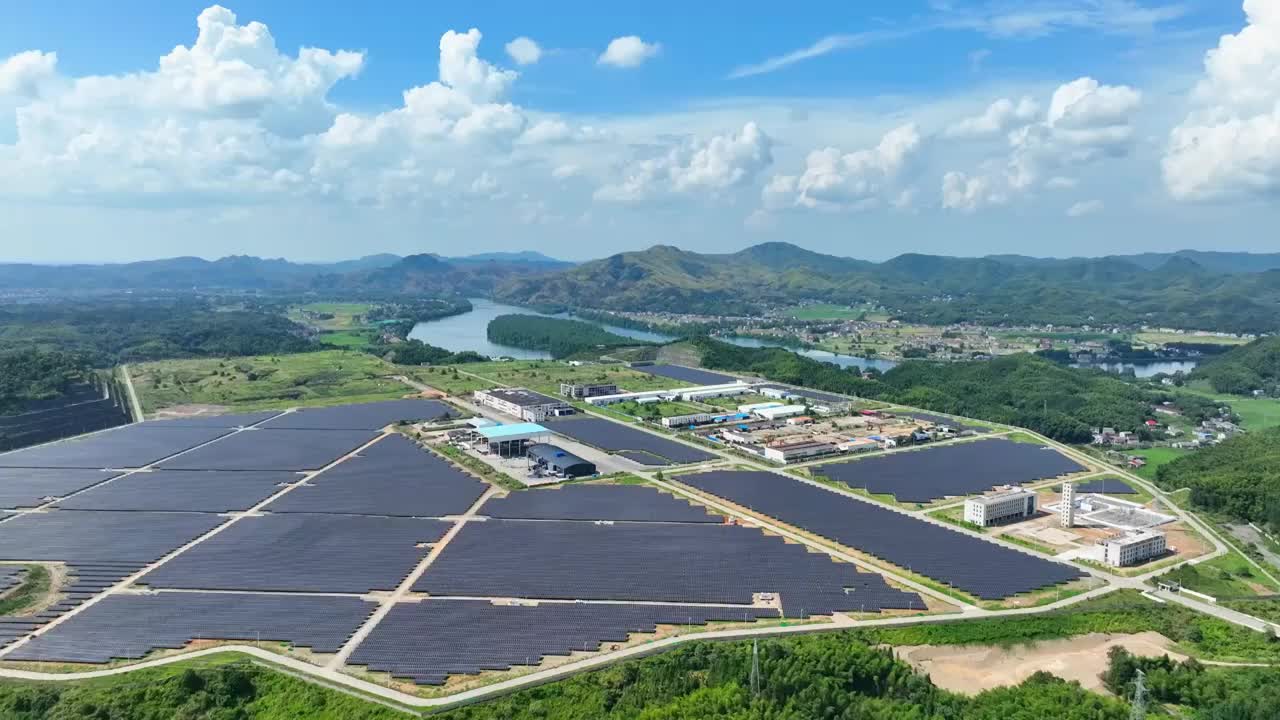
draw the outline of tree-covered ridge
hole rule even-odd
[[[1207,379],[1216,392],[1231,394],[1247,394],[1261,390],[1269,394],[1280,395],[1280,335],[1258,339],[1248,344],[1233,349],[1196,368],[1192,377]]]
[[[1259,668],[1234,668],[1227,670],[1210,668],[1194,659],[1177,662],[1166,656],[1155,658],[1136,657],[1119,645],[1109,652],[1109,666],[1103,677],[1105,686],[1113,693],[1123,696],[1132,695],[1138,669],[1145,673],[1144,683],[1151,699],[1156,703],[1195,709],[1193,717],[1199,720],[1270,720],[1280,714],[1280,686],[1275,669]]]
[[[274,354],[306,351],[316,347],[306,336],[304,328],[278,314],[244,309],[221,309],[207,301],[195,299],[153,301],[117,300],[83,301],[14,305],[0,309],[0,350],[27,348],[54,349],[82,355],[95,367],[104,367],[120,363],[172,358]]]
[[[616,255],[537,279],[515,277],[495,289],[499,299],[519,304],[551,307],[682,312],[736,316],[815,299],[844,304],[877,303],[904,320],[940,324],[968,321],[994,325],[1030,323],[1078,325],[1086,319],[1095,324],[1140,324],[1247,332],[1272,332],[1280,326],[1280,270],[1246,273],[1209,270],[1187,257],[1172,257],[1152,268],[1122,257],[1058,260],[1019,258],[963,258],[907,254],[879,264],[811,252],[786,243],[767,243],[730,254],[700,254],[665,245]]]
[[[491,320],[487,328],[488,340],[498,344],[527,349],[548,351],[554,358],[563,358],[590,349],[645,344],[639,341],[609,332],[592,323],[575,320],[518,314],[500,315]]]
[[[34,401],[50,400],[59,397],[73,385],[84,382],[88,378],[90,371],[86,359],[80,355],[53,350],[48,351],[35,348],[0,352],[0,414],[20,411]]]
[[[1160,485],[1167,489],[1191,488],[1191,500],[1199,506],[1214,511],[1280,528],[1280,426],[1234,437],[1219,444],[1179,458],[1159,468],[1156,477]]]
[[[745,348],[704,338],[696,341],[705,368],[749,372],[773,380],[1029,428],[1061,442],[1089,442],[1094,426],[1142,432],[1155,403],[1168,399],[1162,392],[1139,387],[1102,372],[1068,368],[1031,355],[1014,355],[986,361],[946,363],[905,362],[881,375],[866,380],[856,368],[845,369],[777,348]]]

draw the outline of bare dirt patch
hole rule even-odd
[[[1119,645],[1140,656],[1169,655],[1180,662],[1186,657],[1167,650],[1173,643],[1158,632],[1146,632],[1137,634],[1108,634],[1096,633],[1070,638],[1012,647],[986,646],[902,646],[894,648],[895,655],[921,672],[929,674],[934,684],[951,691],[972,695],[992,688],[1017,685],[1036,672],[1045,671],[1067,680],[1073,680],[1090,690],[1105,692],[1099,676],[1107,667],[1107,654],[1111,647]]]

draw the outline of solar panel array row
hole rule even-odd
[[[79,510],[128,510],[133,511],[222,513],[247,510],[280,490],[282,485],[300,480],[300,475],[282,472],[162,471],[140,472],[121,477],[58,503],[59,508]]]
[[[170,426],[163,423],[139,423],[125,426],[83,437],[20,450],[0,455],[0,467],[51,468],[86,468],[90,469],[142,467],[228,434],[231,430],[220,428]]]
[[[181,649],[193,640],[206,639],[283,642],[308,647],[319,653],[336,653],[377,606],[357,598],[335,597],[189,593],[160,593],[151,595],[111,595],[21,647],[7,658],[11,660],[86,663],[104,663],[114,659],[136,659],[158,649]]]
[[[1137,494],[1136,490],[1128,484],[1122,480],[1117,478],[1104,478],[1075,484],[1076,491],[1082,493],[1092,493],[1116,495],[1133,494]]]
[[[626,485],[593,485],[579,484],[513,493],[503,498],[488,501],[482,510],[483,514],[497,518],[520,519],[598,520],[619,521],[715,523],[724,521],[722,517],[710,514],[704,509],[648,486]]]
[[[293,429],[316,430],[322,429],[375,430],[400,422],[444,419],[459,416],[458,412],[446,404],[435,400],[404,399],[320,408],[303,409],[295,412],[283,414],[265,423],[263,427],[273,429]]]
[[[778,593],[787,616],[796,617],[853,610],[921,607],[918,596],[893,589],[879,575],[859,572],[855,567],[746,527],[704,524],[537,522],[493,520],[468,524],[454,538],[413,587],[436,596],[588,600],[624,600],[681,603],[752,604],[754,593]]]
[[[1064,564],[1043,559],[953,531],[900,513],[772,473],[743,471],[721,471],[679,476],[678,481],[748,508],[947,584],[985,600],[996,600],[1077,579],[1084,573]]]
[[[33,615],[18,617],[0,617],[0,646],[4,646],[44,625],[71,610],[140,569],[141,563],[93,563],[67,566],[68,579],[63,587],[58,600],[55,604]]]
[[[372,590],[393,590],[429,551],[422,545],[437,542],[451,526],[445,521],[403,518],[389,518],[353,515],[275,514],[244,518],[143,577],[141,583],[158,588],[365,593]]]
[[[1052,449],[1038,445],[997,438],[988,440],[961,443],[817,466],[812,471],[835,481],[876,494],[889,494],[904,502],[927,503],[941,498],[984,492],[998,485],[1021,484],[1082,471],[1085,467]]]
[[[87,512],[68,510],[20,515],[0,524],[0,560],[64,561],[69,563],[128,562],[143,564],[152,562],[225,522],[225,518],[210,514],[130,512]]]
[[[377,433],[363,430],[324,430],[253,429],[237,432],[231,436],[160,463],[159,467],[170,470],[279,471],[302,471],[322,468],[377,437]]]
[[[310,480],[307,485],[296,488],[269,505],[265,510],[272,512],[359,514],[411,517],[438,517],[463,513],[475,503],[487,488],[487,484],[475,479],[401,435],[391,435],[368,447],[358,456],[350,458]]]
[[[686,383],[696,385],[715,385],[733,383],[738,379],[725,374],[677,365],[657,364],[645,366],[639,366],[632,368],[638,371],[657,376],[670,378],[681,383]]]
[[[488,670],[507,670],[514,666],[539,663],[544,656],[567,655],[575,651],[598,651],[603,643],[625,643],[632,633],[653,633],[659,625],[701,625],[717,621],[749,621],[778,615],[769,608],[558,603],[544,603],[534,606],[495,605],[483,600],[430,600],[396,605],[353,654],[349,662],[421,684],[443,684],[450,675],[479,673]]]
[[[641,451],[676,464],[700,462],[715,458],[711,453],[622,424],[599,418],[571,418],[545,421],[544,425],[554,432],[610,452],[622,454],[618,451]]]
[[[63,497],[118,476],[119,472],[85,469],[13,468],[2,468],[0,472],[0,507],[11,508],[28,508],[42,505],[50,499]]]
[[[20,583],[26,568],[19,565],[12,565],[10,566],[0,566],[0,595],[8,591]]]
[[[198,415],[176,418],[163,418],[157,419],[151,422],[161,424],[166,427],[198,427],[234,429],[256,425],[268,419],[280,414],[280,411],[260,411],[262,412],[235,414],[217,415]]]

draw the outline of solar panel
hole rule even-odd
[[[856,499],[773,473],[744,471],[719,471],[679,476],[678,481],[776,519],[947,584],[986,600],[996,600],[1077,579],[1084,573],[1068,565],[1043,559],[935,525],[869,502]]]
[[[326,429],[377,430],[395,423],[428,420],[437,420],[460,416],[458,412],[443,402],[423,399],[402,399],[388,401],[306,409],[284,414],[265,423],[263,427],[275,429]]]
[[[377,604],[349,597],[189,593],[161,593],[149,595],[111,595],[17,649],[7,660],[82,663],[105,663],[115,659],[137,659],[159,649],[181,649],[193,640],[206,639],[281,642],[308,647],[318,653],[335,653],[373,611]]]
[[[812,468],[812,473],[876,494],[889,494],[904,502],[926,503],[945,497],[984,492],[998,485],[1022,484],[1083,471],[1083,466],[1055,450],[1039,445],[996,438],[987,440],[953,444],[817,466]]]
[[[137,423],[82,437],[16,451],[0,455],[0,467],[51,468],[86,468],[90,469],[142,467],[227,434],[228,430],[220,428],[172,427],[157,423]]]
[[[240,432],[162,463],[161,468],[171,470],[264,470],[298,471],[319,469],[377,437],[377,433],[359,430],[281,430],[253,429]]]
[[[488,486],[401,435],[390,435],[367,448],[358,456],[350,458],[310,479],[307,485],[296,488],[275,501],[265,509],[270,512],[338,513],[422,517],[437,517],[464,513],[476,502]]]
[[[80,469],[51,469],[5,468],[0,470],[0,507],[13,508],[27,508],[42,505],[50,498],[63,497],[118,476],[120,472]]]
[[[0,524],[0,560],[34,560],[65,561],[71,563],[119,562],[150,563],[225,522],[227,518],[206,514],[184,513],[90,512],[57,510],[21,515]]]
[[[1137,494],[1138,491],[1122,480],[1117,478],[1104,478],[1075,484],[1076,491],[1082,493],[1091,493],[1117,495],[1132,494]]]
[[[922,607],[918,596],[890,588],[878,574],[858,572],[855,567],[746,527],[700,523],[676,524],[642,523],[601,524],[584,522],[492,520],[467,524],[450,542],[413,588],[436,596],[495,597],[576,600],[622,600],[685,603],[751,604],[755,593],[778,593],[787,616],[801,617],[847,610]]]
[[[287,472],[152,471],[127,475],[58,503],[59,508],[81,510],[126,510],[135,511],[223,513],[248,509],[280,490],[282,485],[300,480],[302,476]]]
[[[677,464],[700,462],[716,458],[713,454],[672,440],[601,418],[580,418],[549,419],[543,423],[551,431],[610,452],[632,458],[644,464],[657,464],[637,458],[631,451],[640,451]]]
[[[506,670],[519,665],[539,663],[544,656],[569,654],[575,651],[598,651],[604,643],[625,643],[632,633],[654,633],[659,625],[704,625],[709,622],[742,622],[778,616],[772,608],[564,603],[543,603],[536,605],[495,605],[483,600],[427,600],[417,603],[398,603],[351,655],[349,663],[423,684],[443,684],[450,675],[478,673],[487,670]]]
[[[343,515],[277,514],[245,518],[144,576],[139,582],[157,588],[361,593],[394,589],[429,551],[425,544],[439,541],[451,524],[434,520]]]
[[[502,498],[488,501],[481,512],[491,517],[513,519],[604,520],[623,521],[712,523],[724,522],[721,516],[708,514],[707,510],[649,486],[576,484],[516,492]]]
[[[282,411],[275,410],[250,413],[215,415],[196,415],[185,417],[167,418],[163,417],[148,421],[166,427],[200,427],[233,429],[255,425],[269,418],[279,415]]]
[[[714,385],[734,383],[738,380],[733,376],[677,365],[655,364],[657,365],[637,366],[632,369],[652,375],[670,378],[679,382],[697,385]]]
[[[55,604],[33,615],[20,617],[0,617],[0,646],[4,646],[26,635],[78,606],[137,571],[142,565],[135,563],[112,563],[79,564],[66,566],[66,578]]]
[[[25,568],[19,565],[12,565],[10,566],[0,566],[0,594],[6,592],[20,584]]]

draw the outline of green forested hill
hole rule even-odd
[[[1075,325],[1082,323],[1145,323],[1189,328],[1266,332],[1280,328],[1280,269],[1254,273],[1232,273],[1206,269],[1188,257],[1174,255],[1152,269],[1123,258],[1036,260],[1001,258],[962,258],[907,254],[879,264],[815,253],[784,243],[768,243],[730,254],[700,254],[665,245],[616,255],[545,277],[513,279],[495,288],[497,298],[525,305],[726,314],[741,314],[806,300],[852,304],[870,302],[885,305],[904,320],[940,323],[967,321],[992,323],[1029,322]]]
[[[1280,426],[1232,438],[1222,443],[1182,457],[1160,467],[1156,475],[1157,481],[1167,489],[1191,488],[1191,498],[1197,505],[1236,517],[1280,528]]]
[[[1207,379],[1215,391],[1222,393],[1245,394],[1258,390],[1274,391],[1280,388],[1280,335],[1259,339],[1231,350],[1198,367],[1192,377]]]
[[[644,344],[634,340],[609,332],[592,323],[576,320],[520,314],[509,314],[496,317],[487,325],[487,336],[490,341],[503,345],[550,352],[553,358],[563,358],[588,349]]]

